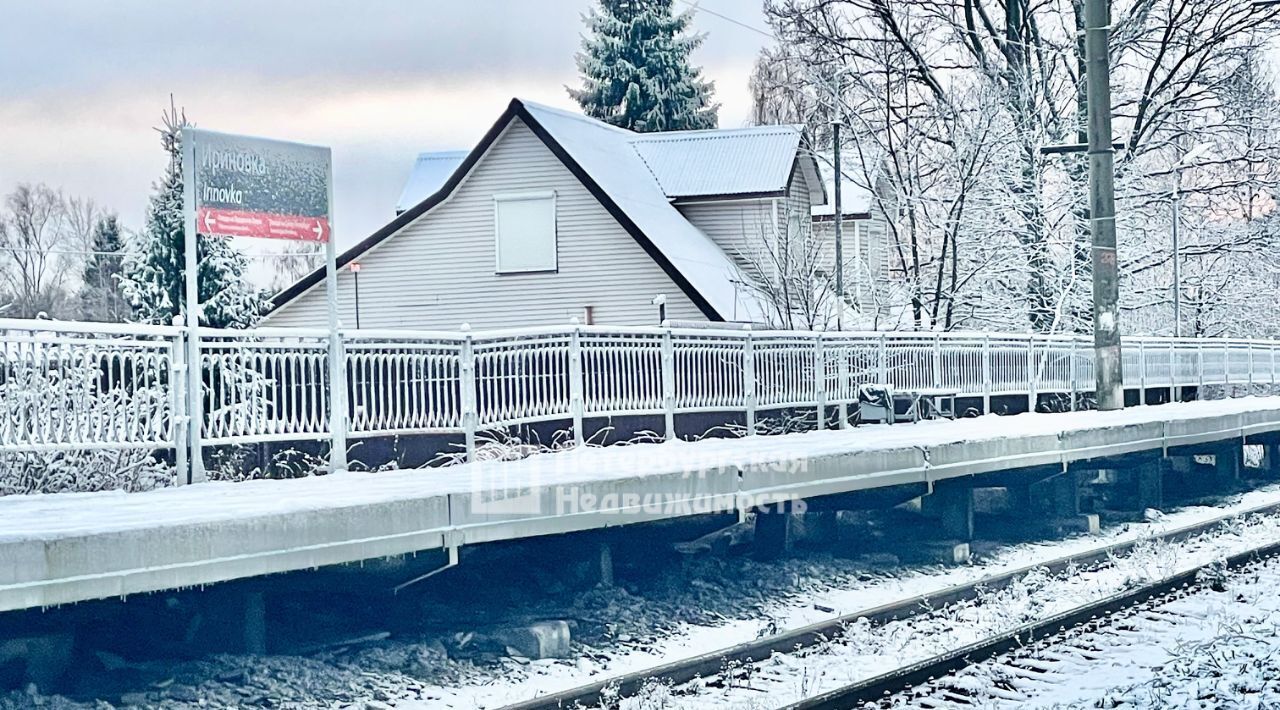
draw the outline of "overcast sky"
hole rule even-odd
[[[513,96],[573,108],[563,86],[579,84],[574,59],[583,29],[581,18],[592,0],[359,0],[220,0],[213,2],[46,0],[6,12],[0,27],[0,192],[7,193],[19,182],[43,182],[117,211],[129,229],[141,227],[151,186],[165,162],[154,130],[171,92],[192,121],[205,128],[327,145],[333,148],[335,177],[335,226],[340,246],[358,241],[389,219],[417,151],[472,147]],[[694,59],[715,82],[722,126],[742,126],[748,111],[747,80],[754,57],[769,38],[712,13],[758,28],[766,27],[758,0],[703,0],[693,26],[708,37]]]

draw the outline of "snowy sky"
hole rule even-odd
[[[558,106],[574,107],[563,87],[579,83],[573,58],[589,0],[429,0],[226,0],[192,3],[146,1],[50,0],[9,9],[0,25],[0,194],[21,182],[45,182],[118,211],[129,229],[141,226],[150,186],[165,161],[153,130],[171,92],[193,121],[205,128],[330,145],[335,156],[336,228],[340,245],[353,244],[388,220],[417,151],[472,147],[513,95]],[[742,125],[748,112],[747,80],[753,59],[769,38],[708,12],[700,12],[693,25],[708,38],[694,59],[716,83],[722,127]],[[766,27],[758,0],[700,0],[703,7],[757,28]]]

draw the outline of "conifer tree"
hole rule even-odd
[[[124,322],[132,310],[121,292],[120,279],[124,255],[121,231],[117,216],[110,214],[97,220],[94,225],[91,242],[91,252],[86,258],[82,278],[82,284],[79,295],[81,316],[88,320],[111,322]]]
[[[582,89],[568,89],[587,115],[627,129],[643,132],[716,128],[718,105],[712,102],[713,83],[702,79],[701,69],[690,64],[690,54],[701,45],[704,35],[687,34],[691,13],[673,13],[673,0],[599,0],[599,7],[591,9],[585,20],[590,33],[582,39],[582,51],[575,56],[583,81]]]
[[[134,319],[145,323],[170,324],[175,316],[183,313],[185,282],[182,153],[182,130],[190,125],[184,115],[173,109],[163,115],[163,127],[159,128],[163,147],[169,157],[165,171],[152,196],[143,233],[130,242],[121,280],[122,290],[133,309]],[[202,309],[201,325],[240,328],[251,327],[265,311],[266,302],[262,293],[253,287],[246,278],[247,260],[222,238],[200,236],[197,244],[198,286]]]

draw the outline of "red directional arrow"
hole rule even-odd
[[[212,236],[280,239],[325,243],[329,240],[330,228],[328,218],[287,215],[216,208],[200,208],[196,216],[200,233]]]

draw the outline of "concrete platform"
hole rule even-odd
[[[213,483],[134,494],[111,493],[0,497],[0,611],[44,606],[188,586],[447,547],[568,532],[707,513],[746,510],[783,501],[1029,467],[1235,440],[1280,431],[1280,396],[1138,407],[1121,411],[997,416],[767,437],[589,448],[509,462],[486,462],[448,468],[376,473],[348,473],[297,480]]]

